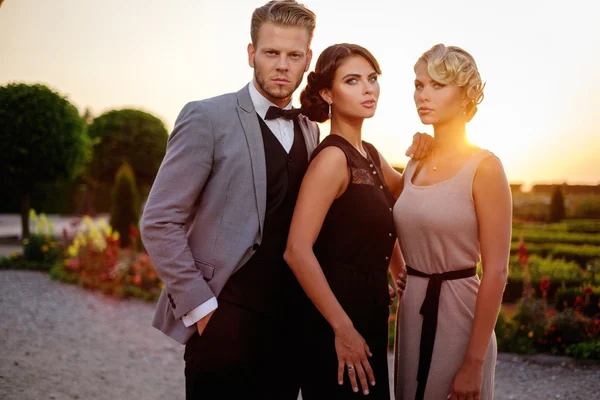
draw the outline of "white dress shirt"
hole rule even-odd
[[[270,129],[286,151],[289,153],[293,144],[294,138],[294,123],[290,120],[286,120],[282,118],[266,120],[265,119],[268,108],[276,105],[265,98],[256,88],[254,81],[249,84],[249,92],[256,111]],[[288,110],[292,108],[291,100],[284,109]]]
[[[256,111],[279,141],[288,154],[294,142],[294,125],[293,121],[281,118],[268,120],[264,119],[266,115],[268,108],[276,105],[267,99],[256,89],[255,82],[253,81],[248,84],[250,96]],[[210,313],[218,308],[218,303],[216,297],[213,297],[192,310],[183,316],[182,320],[185,326],[189,327],[193,325]],[[292,105],[290,101],[284,109],[291,109]]]

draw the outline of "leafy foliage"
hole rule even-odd
[[[78,174],[89,155],[89,141],[85,131],[85,126],[76,109],[67,99],[43,85],[10,84],[0,88],[0,163],[0,169],[3,174],[3,183],[16,190],[20,196],[23,230],[23,237],[29,236],[28,222],[29,200],[36,184],[67,178],[72,179]]]
[[[110,111],[94,119],[88,130],[89,135],[93,142],[93,159],[88,166],[88,176],[97,182],[112,183],[117,171],[124,162],[128,163],[134,171],[138,184],[151,185],[166,152],[168,133],[162,121],[151,114],[139,110],[127,109]]]
[[[139,220],[140,212],[140,202],[133,169],[125,162],[117,172],[115,179],[115,184],[112,195],[112,205],[110,225],[118,232],[121,238],[121,246],[126,247],[132,244],[137,246],[137,243],[130,243],[130,229],[136,229]]]
[[[565,202],[561,187],[555,184],[552,194],[549,212],[548,216],[549,218],[549,222],[558,222],[565,218],[566,213],[565,208]]]

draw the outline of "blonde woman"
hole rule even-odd
[[[511,233],[511,194],[502,164],[493,154],[470,143],[466,135],[466,124],[473,118],[482,99],[484,86],[473,57],[461,48],[438,44],[423,54],[415,65],[415,82],[414,101],[422,123],[433,126],[435,139],[432,154],[421,161],[410,161],[403,176],[404,183],[402,192],[394,207],[394,220],[409,275],[406,288],[399,308],[396,351],[396,399],[492,399],[497,349],[494,328],[506,282]],[[479,281],[475,266],[481,259],[484,277]]]

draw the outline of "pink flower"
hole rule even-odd
[[[75,258],[70,258],[72,259],[68,259],[66,264],[69,269],[74,271],[79,269],[80,266],[79,259]]]

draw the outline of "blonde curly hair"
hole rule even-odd
[[[427,70],[431,78],[436,81],[443,84],[453,84],[461,88],[467,96],[468,102],[465,109],[467,121],[471,120],[477,112],[477,105],[483,101],[484,96],[483,91],[486,83],[483,83],[474,58],[466,51],[459,47],[453,46],[446,46],[443,44],[436,44],[422,55],[415,64],[415,72],[417,65],[421,62],[425,62],[427,66]]]

